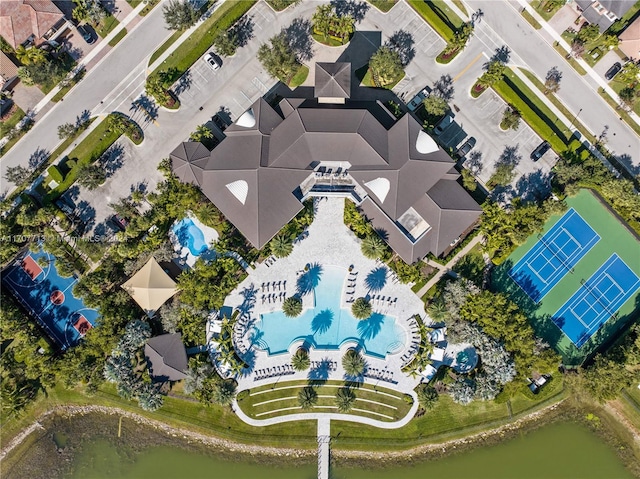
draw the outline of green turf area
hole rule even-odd
[[[301,65],[291,79],[288,86],[291,88],[295,88],[301,85],[307,79],[309,72],[309,68],[305,65]]]
[[[127,32],[126,28],[122,28],[109,42],[109,46],[114,47],[115,47],[120,40],[122,40],[127,33]]]
[[[368,2],[381,11],[385,13],[391,10],[391,9],[397,2],[397,0],[367,0]]]
[[[629,114],[629,113],[619,107],[619,104],[607,93],[601,88],[599,88],[598,92],[601,96],[615,111],[627,124],[631,128],[633,129],[636,134],[640,136],[640,127]]]
[[[455,31],[461,27],[464,22],[449,8],[443,0],[426,1],[420,0],[408,0],[409,5],[414,8],[423,19],[444,39],[448,42],[452,39]]]
[[[536,235],[529,237],[526,242],[514,251],[505,262],[495,269],[492,276],[492,287],[508,294],[528,315],[536,332],[560,353],[565,364],[572,365],[580,364],[601,346],[611,340],[632,318],[640,295],[631,298],[618,309],[617,318],[611,318],[579,349],[571,341],[550,319],[581,286],[581,279],[587,279],[615,252],[640,277],[640,263],[637,258],[640,247],[640,241],[617,217],[614,213],[589,190],[583,189],[575,196],[567,199],[568,206],[573,207],[601,238],[581,260],[575,265],[573,274],[566,274],[544,297],[536,306],[508,275],[508,271],[539,241]],[[558,220],[561,215],[555,215],[548,220],[542,233],[546,233]]]
[[[219,32],[226,31],[233,25],[255,4],[257,0],[241,0],[232,2],[225,2],[190,35],[160,66],[157,70],[172,71],[169,80],[165,87],[168,87],[188,70],[212,45]]]
[[[3,137],[16,126],[25,115],[24,111],[18,107],[16,107],[16,110],[4,121],[0,125],[0,137]],[[7,152],[26,132],[22,132],[18,134],[13,138],[7,142],[4,146],[0,148],[0,156]]]
[[[117,19],[113,15],[109,15],[105,17],[95,29],[99,36],[103,38],[107,36],[119,23]]]
[[[554,151],[560,153],[568,148],[575,149],[580,146],[580,142],[572,137],[571,131],[559,121],[557,117],[535,93],[529,89],[527,85],[510,69],[506,68],[503,80],[493,85],[494,90],[508,103],[514,106],[521,114],[522,119],[541,137],[550,143]]]
[[[561,7],[563,5],[559,2],[554,3],[547,0],[533,0],[530,5],[545,21],[549,21]]]
[[[565,60],[567,62],[582,76],[586,75],[586,72],[582,66],[578,63],[576,59],[572,56],[561,46],[554,41],[554,48]]]
[[[521,13],[524,18],[536,29],[538,30],[542,28],[542,27],[538,21],[526,10],[522,10]]]
[[[238,400],[239,405],[246,414],[255,419],[266,419],[285,415],[309,412],[322,412],[339,413],[335,404],[335,396],[338,390],[346,385],[341,381],[325,381],[314,383],[307,381],[289,381],[255,388],[250,390],[250,395]],[[404,398],[404,394],[381,386],[376,386],[365,383],[349,383],[357,398],[349,414],[379,420],[385,422],[397,421],[406,416],[412,406]],[[318,401],[315,407],[307,411],[303,410],[299,407],[298,394],[302,389],[312,384],[318,396]]]
[[[180,31],[174,31],[169,37],[159,48],[155,50],[150,59],[148,63],[149,66],[155,62],[184,32]]]

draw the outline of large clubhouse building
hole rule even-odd
[[[351,100],[351,65],[347,63],[316,63],[314,98],[283,98],[274,108],[261,97],[225,131],[226,138],[211,152],[199,142],[184,142],[171,153],[173,172],[183,181],[198,185],[203,192],[255,247],[260,249],[303,208],[303,202],[311,196],[343,196],[352,199],[395,252],[407,263],[413,263],[430,253],[439,256],[448,251],[476,222],[481,212],[480,207],[456,181],[459,176],[449,155],[439,147],[409,113],[398,120],[378,101]]]

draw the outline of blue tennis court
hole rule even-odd
[[[85,307],[84,303],[73,295],[72,290],[77,281],[75,277],[66,278],[59,275],[55,266],[55,257],[41,250],[27,252],[24,257],[17,261],[7,270],[2,279],[4,286],[8,288],[21,303],[38,321],[52,339],[64,350],[77,344],[80,339],[89,329],[95,325],[98,317],[98,311],[94,309]]]
[[[573,273],[574,267],[601,238],[582,217],[572,207],[544,236],[540,236],[538,242],[509,270],[508,274],[525,292],[537,304],[567,273]]]
[[[582,282],[580,289],[553,315],[552,320],[571,340],[577,347],[581,347],[607,320],[614,316],[620,307],[630,298],[634,296],[640,285],[640,279],[615,252],[588,280]]]

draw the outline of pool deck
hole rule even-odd
[[[424,310],[424,304],[408,285],[400,283],[394,273],[381,263],[364,257],[361,252],[360,241],[343,223],[344,198],[323,198],[316,200],[315,219],[308,229],[305,237],[296,241],[293,251],[288,257],[280,259],[270,258],[258,266],[226,299],[225,306],[242,311],[234,333],[237,348],[242,354],[251,349],[255,366],[251,372],[238,378],[238,390],[246,389],[280,380],[305,379],[312,377],[332,379],[344,379],[344,373],[341,362],[343,354],[353,343],[343,344],[339,350],[317,350],[312,347],[309,353],[313,368],[302,373],[294,372],[290,367],[290,353],[294,353],[300,343],[292,343],[288,353],[270,356],[263,350],[250,347],[252,325],[259,319],[261,314],[281,310],[283,298],[295,295],[298,276],[304,272],[305,265],[316,263],[326,266],[344,267],[345,273],[351,265],[356,279],[354,295],[346,295],[347,288],[343,288],[341,307],[347,309],[352,305],[346,301],[351,296],[356,298],[370,294],[370,290],[365,284],[365,279],[370,272],[379,268],[386,269],[386,282],[380,291],[376,291],[372,296],[384,296],[386,301],[378,300],[372,301],[373,310],[394,317],[406,334],[405,347],[383,359],[366,356],[369,377],[363,378],[368,382],[377,383],[405,391],[411,391],[420,381],[420,377],[413,378],[402,373],[401,368],[407,362],[415,335],[412,331],[411,319],[417,313],[427,325],[431,322]],[[313,294],[308,294],[303,297],[303,308],[313,307]]]

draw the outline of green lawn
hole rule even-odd
[[[219,32],[228,30],[234,24],[255,4],[257,0],[241,0],[232,2],[226,2],[219,7],[210,17],[195,30],[193,34],[170,55],[154,73],[160,70],[173,71],[172,77],[169,80],[170,85],[186,72],[193,64],[199,58],[210,48]]]
[[[546,21],[549,21],[561,7],[559,3],[556,5],[552,5],[551,7],[547,6],[547,0],[533,0],[530,4],[531,7],[535,9],[538,14]]]
[[[150,66],[152,64],[182,35],[183,31],[174,31],[168,39],[157,49],[154,52],[150,58],[148,65]]]
[[[537,333],[542,337],[562,355],[565,364],[580,364],[600,346],[618,333],[631,318],[635,308],[635,301],[639,297],[631,298],[619,308],[617,318],[611,319],[579,349],[575,346],[550,319],[581,286],[581,280],[589,278],[614,252],[640,277],[640,265],[637,260],[640,242],[617,217],[614,213],[589,190],[583,188],[578,195],[567,199],[567,204],[579,213],[599,235],[600,239],[575,266],[573,274],[566,274],[544,297],[538,304],[534,304],[528,296],[508,276],[508,270],[520,260],[538,241],[537,235],[530,236],[526,242],[515,250],[492,274],[492,282],[497,289],[506,293],[528,314]],[[546,233],[559,219],[561,215],[554,215],[545,224],[542,234]]]
[[[391,9],[397,2],[397,0],[366,0],[372,5],[379,10],[385,13],[391,10]]]
[[[120,23],[113,15],[109,15],[105,17],[95,29],[100,37],[104,38]]]
[[[640,136],[640,127],[631,117],[627,112],[619,108],[619,104],[607,93],[601,88],[598,88],[598,92],[603,98],[627,124],[631,128],[633,129],[636,134]]]
[[[16,109],[12,115],[0,124],[0,138],[5,136],[8,132],[14,128],[25,115],[24,111],[17,106]],[[0,157],[6,153],[24,134],[24,131],[23,133],[16,135],[16,137],[8,141],[0,150]]]
[[[618,94],[619,94],[621,90],[628,86],[626,83],[613,79],[609,84],[612,89]],[[640,115],[640,99],[636,99],[633,109],[636,114]],[[640,95],[640,86],[636,81],[635,86],[636,95]]]
[[[307,79],[309,72],[309,68],[305,65],[300,65],[296,73],[294,74],[289,82],[288,86],[293,89],[301,85]]]
[[[444,40],[448,42],[452,39],[454,32],[461,27],[464,22],[449,8],[443,0],[426,1],[420,0],[408,0],[409,5],[413,7],[416,11]]]
[[[391,90],[399,82],[404,78],[404,74],[391,83],[383,87],[379,87],[374,83],[373,78],[371,71],[367,64],[359,69],[355,73],[357,78],[360,79],[362,85],[366,87],[383,88]]]
[[[293,381],[279,382],[275,385],[268,385],[250,390],[250,395],[238,400],[239,405],[246,414],[256,419],[264,419],[297,413],[326,411],[334,413],[339,412],[335,406],[335,395],[338,389],[345,386],[344,381],[326,381],[313,383],[314,389],[318,395],[318,407],[307,411],[302,410],[299,406],[297,394],[301,390],[310,384],[307,380],[302,381]],[[353,407],[361,410],[352,410],[350,414],[374,419],[382,421],[396,421],[406,416],[412,405],[404,400],[404,394],[381,386],[375,387],[371,384],[349,383],[355,385],[351,389],[355,392],[356,400]],[[277,411],[284,408],[295,408],[285,411]]]
[[[558,98],[552,93],[545,95],[566,117],[570,119],[574,118],[574,113],[570,112]],[[542,93],[545,90],[544,83],[534,74],[526,69],[520,68],[520,70]],[[573,124],[592,144],[596,142],[597,138],[589,132],[585,126],[581,123],[579,119],[574,119]]]
[[[542,28],[541,24],[526,10],[521,10],[522,15],[534,28],[538,30]]]
[[[557,52],[561,54],[564,59],[582,76],[586,75],[586,72],[582,66],[578,63],[574,57],[569,55],[567,51],[561,46],[555,42],[553,45]]]
[[[127,32],[126,28],[122,28],[109,42],[109,46],[114,47],[119,43],[119,41],[123,39],[127,33]]]
[[[548,141],[558,154],[568,148],[579,148],[580,142],[574,138],[569,130],[533,91],[532,92],[508,67],[505,71],[504,79],[494,85],[494,90],[506,101],[520,111],[523,120],[542,138]]]
[[[96,160],[120,137],[120,133],[108,131],[106,121],[101,121],[100,124],[83,139],[81,143],[68,154],[68,158],[76,161],[76,166],[67,173],[63,182],[50,192],[47,199],[50,201],[58,197],[72,185],[76,181],[78,172],[81,167],[92,163]]]

